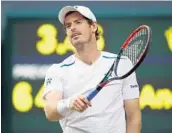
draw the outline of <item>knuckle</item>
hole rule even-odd
[[[85,100],[85,98],[82,94],[80,97],[81,100]]]
[[[85,107],[85,105],[82,105],[83,110]]]

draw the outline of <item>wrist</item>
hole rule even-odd
[[[57,104],[57,110],[59,114],[63,116],[67,116],[71,111],[70,106],[70,98],[66,99],[64,99],[60,100]]]

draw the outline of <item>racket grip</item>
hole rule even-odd
[[[87,97],[88,100],[90,101],[96,96],[99,91],[96,89],[94,89]]]

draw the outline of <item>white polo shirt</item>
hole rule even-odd
[[[124,100],[138,98],[139,96],[139,89],[136,78],[135,72],[128,77],[122,80],[117,80],[111,82],[102,89],[92,101],[92,107],[88,107],[88,109],[82,113],[73,111],[67,116],[64,119],[60,120],[60,124],[63,130],[63,133],[126,133],[126,126],[124,104]],[[71,96],[81,94],[87,96],[90,91],[99,83],[110,68],[117,55],[107,52],[101,52],[101,55],[97,61],[92,65],[88,65],[83,62],[72,55],[66,59],[61,63],[57,64],[53,64],[49,69],[46,76],[45,81],[45,87],[44,96],[49,92],[54,89],[60,90],[63,94],[63,98],[65,99]],[[131,65],[128,60],[129,59],[124,58],[123,61],[124,64],[120,67],[120,72],[126,71]]]

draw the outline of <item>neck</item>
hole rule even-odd
[[[87,64],[91,65],[92,64],[98,59],[101,53],[97,48],[97,45],[95,41],[95,44],[87,44],[89,43],[82,45],[84,46],[80,49],[77,49],[75,54],[77,58],[81,60]]]

